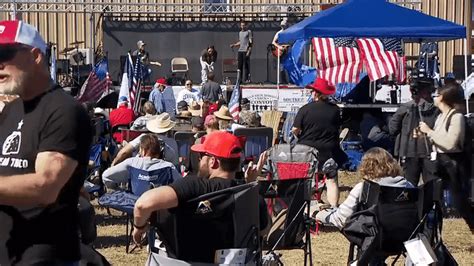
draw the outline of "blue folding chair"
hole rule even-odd
[[[195,141],[195,134],[197,133],[191,132],[176,132],[174,136],[175,139],[178,146],[178,151],[180,166],[184,166],[185,170],[189,168],[190,148],[194,143]]]
[[[244,150],[245,161],[247,162],[254,161],[258,161],[259,155],[268,149],[272,146],[273,133],[273,129],[268,127],[260,127],[256,128],[238,128],[234,131],[234,135],[240,137],[245,137],[246,139]]]
[[[117,191],[105,194],[97,200],[101,206],[114,209],[125,213],[127,217],[126,228],[127,243],[126,246],[126,252],[129,253],[129,249],[133,227],[131,224],[133,217],[133,211],[136,200],[145,192],[152,188],[167,185],[173,182],[172,167],[166,167],[155,170],[148,171],[132,167],[128,167],[127,169],[129,173],[129,181],[127,190],[121,191]],[[129,228],[129,223],[130,225],[130,231]]]

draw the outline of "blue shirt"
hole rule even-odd
[[[164,91],[162,92],[159,91],[156,86],[155,86],[149,96],[149,101],[153,103],[155,107],[158,114],[165,112],[169,114],[172,119],[174,120],[176,113],[176,101],[174,95],[174,93],[171,87],[166,87]]]

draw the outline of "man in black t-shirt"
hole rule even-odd
[[[7,104],[0,118],[0,265],[74,265],[81,259],[80,250],[78,208],[79,192],[84,182],[88,161],[88,153],[92,138],[90,121],[87,112],[72,98],[63,91],[54,87],[51,82],[47,59],[45,56],[46,44],[35,28],[20,21],[0,21],[0,94],[18,95],[19,98]]]
[[[328,102],[328,96],[335,93],[335,87],[328,84],[326,80],[317,77],[315,82],[307,87],[313,90],[312,92],[313,102],[304,105],[297,113],[292,130],[294,134],[298,137],[298,143],[313,147],[318,149],[319,171],[326,161],[332,158],[340,165],[343,161],[343,153],[340,149],[338,140],[339,128],[341,124],[339,108],[334,104]],[[339,197],[339,192],[337,180],[337,170],[326,174],[327,197],[330,204],[335,207],[337,206]]]
[[[140,244],[144,234],[147,229],[148,220],[152,212],[160,210],[173,208],[184,205],[187,201],[205,194],[238,185],[235,175],[240,166],[242,146],[239,139],[235,136],[229,133],[220,131],[209,134],[205,139],[204,143],[192,145],[191,149],[200,154],[200,160],[198,173],[198,177],[187,177],[167,186],[163,186],[147,191],[137,200],[134,210],[134,225],[133,238],[136,244]],[[251,170],[247,171],[246,176],[253,181],[255,178],[255,173],[260,171],[263,164],[261,161],[256,169],[250,166]],[[262,216],[261,220],[267,218]],[[197,258],[201,254],[196,254]],[[262,211],[266,211],[264,207]]]

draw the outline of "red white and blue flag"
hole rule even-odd
[[[313,45],[315,57],[315,66],[318,72],[318,77],[322,78],[328,81],[330,84],[335,85],[338,83],[355,83],[358,81],[359,75],[362,69],[362,59],[354,38],[347,38],[343,37],[341,38],[313,38]]]
[[[103,57],[95,66],[82,86],[80,92],[76,98],[80,103],[87,102],[97,102],[101,98],[107,94],[109,88],[112,84],[109,74],[108,69],[108,62],[107,57]]]
[[[401,40],[392,38],[386,39],[363,38],[356,40],[363,59],[364,65],[371,80],[377,80],[389,76],[394,75],[398,81],[403,82],[406,78],[405,58],[402,55],[402,47]]]
[[[240,94],[241,96],[240,89],[240,78],[237,78],[237,80],[232,93],[231,98],[229,102],[229,111],[231,114],[234,121],[238,122],[239,118],[240,108]]]

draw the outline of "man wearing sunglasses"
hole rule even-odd
[[[178,103],[182,101],[184,101],[189,105],[187,106],[191,106],[192,102],[199,102],[201,99],[200,93],[198,89],[193,88],[193,85],[192,80],[187,79],[185,83],[185,88],[184,88],[180,91],[179,91],[176,102]]]
[[[80,257],[78,218],[78,203],[79,193],[84,181],[88,160],[88,153],[91,141],[91,129],[88,114],[75,100],[53,84],[50,78],[46,54],[46,44],[35,28],[20,21],[0,21],[0,94],[18,95],[19,98],[7,104],[0,117],[0,247],[0,265],[78,265]]]

